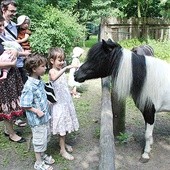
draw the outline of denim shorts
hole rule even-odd
[[[50,129],[49,122],[45,124],[32,127],[31,128],[33,137],[32,141],[34,150],[34,152],[43,152],[47,150],[47,143],[49,142],[50,138]]]

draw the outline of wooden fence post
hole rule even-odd
[[[100,157],[99,170],[115,170],[115,148],[114,144],[113,125],[113,118],[111,102],[110,87],[110,82],[109,77],[107,77],[102,79],[102,103],[101,118],[100,137]]]

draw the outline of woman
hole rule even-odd
[[[16,64],[16,60],[15,60],[18,55],[18,52],[14,50],[9,50],[8,52],[14,60],[11,62],[0,62],[0,69],[2,69],[6,67],[12,67],[10,70],[6,79],[0,80],[0,121],[4,121],[5,126],[7,131],[8,132],[4,134],[7,136],[9,136],[9,140],[12,140],[10,141],[21,143],[26,141],[24,138],[17,135],[13,128],[13,120],[17,117],[21,116],[23,113],[23,112],[19,105],[19,101],[23,85],[22,81],[21,76],[18,70],[15,66]],[[4,19],[0,14],[0,34],[1,36],[4,32]],[[2,45],[3,40],[0,37],[0,56],[4,51],[4,49]]]

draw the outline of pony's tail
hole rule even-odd
[[[118,100],[125,100],[128,95],[129,97],[132,83],[132,52],[130,50],[124,49],[122,51],[122,56],[120,61],[118,71],[117,69],[117,74],[114,79],[114,89],[117,93],[118,97]]]

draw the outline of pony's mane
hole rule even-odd
[[[131,61],[132,53],[130,50],[123,49],[122,51],[122,55],[117,72],[117,74],[114,79],[114,88],[116,92],[117,90],[118,98],[119,100],[123,100],[124,99],[128,96],[130,95],[130,91],[132,82],[132,65]],[[125,54],[126,52],[126,56],[124,56]]]
[[[97,56],[105,56],[106,54],[105,55],[104,50],[102,46],[102,42],[100,42],[96,43],[96,44],[91,47],[93,48],[90,48],[87,54],[86,61],[90,61],[94,60],[95,61],[99,60],[99,57]]]

